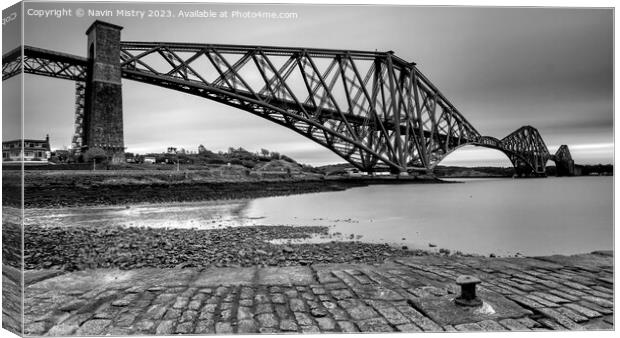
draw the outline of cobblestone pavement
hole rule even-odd
[[[18,332],[22,330],[21,312],[22,300],[21,296],[22,292],[21,288],[22,284],[20,270],[7,265],[3,265],[2,274],[2,327],[7,330],[14,332]]]
[[[25,330],[27,335],[130,335],[263,333],[437,331],[613,330],[613,258],[609,252],[575,256],[556,256],[537,258],[412,257],[398,259],[379,265],[314,265],[307,267],[175,269],[105,270],[82,271],[46,278],[26,279]],[[485,302],[480,307],[470,308],[455,305],[453,300],[460,291],[454,280],[461,274],[475,275],[482,280],[477,292]]]

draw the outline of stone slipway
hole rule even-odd
[[[190,334],[343,332],[487,331],[572,330],[613,330],[613,257],[610,251],[576,256],[555,256],[536,258],[497,258],[438,256],[410,257],[390,261],[380,265],[334,264],[302,267],[106,270],[102,269],[61,274],[49,271],[27,272],[25,276],[25,329],[27,335],[157,335],[180,333]],[[477,290],[484,302],[480,308],[462,308],[451,302],[460,291],[454,280],[461,274],[475,275],[482,280]]]

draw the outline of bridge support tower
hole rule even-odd
[[[556,165],[556,176],[575,176],[575,165],[568,147],[567,145],[561,145],[561,146],[556,153],[552,158]]]
[[[85,148],[100,148],[106,151],[112,163],[121,163],[125,161],[124,155],[123,120],[121,81],[120,49],[121,33],[122,27],[99,21],[95,21],[86,32],[88,44],[88,62],[85,94],[83,140]]]

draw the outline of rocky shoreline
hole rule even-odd
[[[25,229],[25,250],[24,261],[26,270],[37,269],[56,269],[70,271],[98,268],[109,268],[132,269],[147,267],[163,268],[277,266],[306,265],[322,263],[364,263],[369,264],[382,263],[386,258],[427,255],[432,253],[384,244],[363,243],[355,241],[295,244],[274,244],[268,241],[276,239],[283,240],[303,239],[318,235],[329,236],[327,227],[307,226],[264,226],[230,227],[206,230],[184,229],[165,229],[122,227],[118,226],[102,228],[90,227],[47,227],[29,224]],[[11,230],[6,226],[2,234],[7,235]],[[19,231],[16,227],[11,231]]]
[[[186,183],[166,183],[115,185],[62,186],[50,186],[46,187],[28,186],[24,187],[24,207],[29,208],[47,208],[77,206],[110,205],[119,205],[137,203],[186,202],[195,201],[252,198],[330,191],[338,191],[362,185],[354,182],[347,183],[326,181],[259,181],[257,182],[219,182],[192,184]],[[8,199],[3,201],[6,205],[17,206],[19,199]],[[19,195],[3,192],[6,196]]]
[[[365,178],[351,178],[345,177],[325,178],[256,179],[249,177],[238,177],[218,178],[203,176],[198,172],[145,173],[85,172],[72,173],[56,172],[24,172],[24,208],[48,208],[78,206],[109,205],[120,205],[136,203],[186,202],[212,200],[223,200],[268,197],[341,190],[375,184],[419,184],[448,183],[434,178],[393,178],[387,177]],[[3,205],[21,207],[21,179],[14,173],[3,173]]]

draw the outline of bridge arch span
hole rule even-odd
[[[441,165],[446,158],[451,154],[457,152],[463,148],[467,147],[471,147],[491,149],[495,150],[503,155],[514,168],[515,170],[515,175],[521,177],[544,177],[545,173],[541,171],[540,166],[538,169],[533,165],[529,163],[527,158],[521,154],[517,153],[513,153],[503,149],[491,146],[483,145],[473,142],[466,144],[462,145],[459,147],[454,149],[433,166],[433,169],[439,165]],[[545,167],[547,162],[545,161]]]
[[[524,177],[529,177],[544,176],[544,174],[535,172],[536,168],[528,163],[526,158],[517,153],[511,153],[503,149],[491,146],[483,145],[474,142],[470,143],[464,144],[446,154],[442,159],[433,166],[433,169],[441,165],[446,165],[444,161],[450,158],[450,155],[457,153],[461,150],[468,148],[472,149],[479,148],[496,150],[492,153],[497,154],[496,158],[501,159],[513,167],[515,176]],[[519,161],[515,163],[515,158]],[[477,160],[473,160],[474,163]],[[485,166],[482,163],[481,166]]]
[[[497,150],[506,155],[514,167],[517,176],[545,176],[546,162],[556,157],[551,155],[537,129],[531,126],[523,126],[500,140],[494,137],[488,136],[482,136],[476,140],[454,148],[441,159],[464,146],[470,145],[488,148]],[[438,161],[435,166],[439,163]]]
[[[303,136],[316,142],[327,148],[351,163],[359,169],[364,170],[375,165],[381,155],[367,145],[327,127],[317,121],[285,107],[261,101],[242,93],[234,93],[218,88],[209,87],[198,83],[187,84],[174,78],[163,81],[158,77],[147,74],[138,74],[130,72],[123,72],[123,77],[129,79],[201,97],[246,111],[292,130]],[[387,166],[396,167],[399,166],[388,159],[383,159]],[[293,104],[288,101],[284,106]]]

